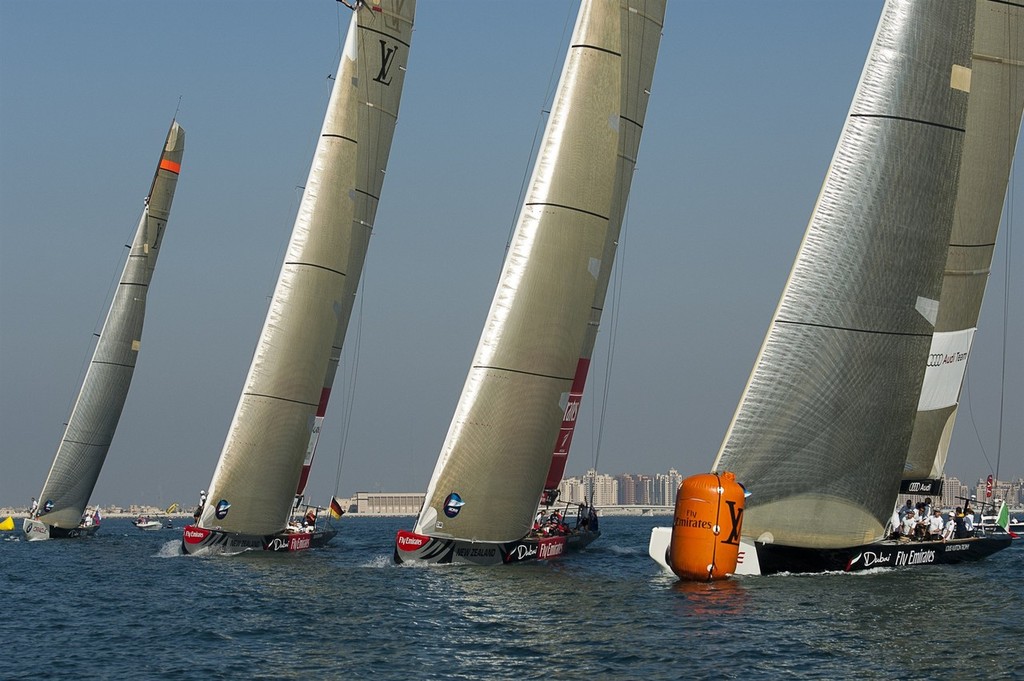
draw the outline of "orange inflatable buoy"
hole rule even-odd
[[[706,581],[723,579],[735,571],[738,557],[741,522],[744,508],[745,491],[731,472],[693,475],[683,481],[678,490],[670,545],[667,558],[672,571],[682,579]]]

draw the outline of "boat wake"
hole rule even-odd
[[[360,566],[366,568],[387,568],[395,565],[391,556],[390,555],[382,554],[375,557]]]
[[[620,556],[632,556],[636,555],[647,556],[647,551],[642,547],[629,547],[613,544],[609,545],[597,546],[587,549],[591,552],[605,551]]]
[[[170,540],[161,545],[154,557],[163,558],[170,558],[183,557],[184,555],[181,550],[181,542],[179,538],[178,540]]]

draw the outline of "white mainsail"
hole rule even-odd
[[[966,127],[953,224],[933,340],[904,474],[905,479],[939,479],[943,473],[963,382],[995,248],[1003,204],[1024,108],[1024,5],[986,0],[976,0],[973,58]]]
[[[970,91],[975,0],[889,0],[886,4],[847,119],[788,282],[713,469],[733,472],[752,492],[743,521],[744,534],[755,539],[796,547],[825,548],[859,545],[881,538],[902,478],[935,325],[954,214]]]
[[[329,390],[365,256],[383,170],[389,149],[410,41],[415,4],[412,0],[376,0],[356,3],[318,143],[285,258],[256,351],[209,490],[199,526],[252,535],[270,535],[284,529],[306,458],[323,413],[318,410],[325,388]],[[378,102],[387,109],[377,111]]]
[[[577,367],[585,349],[595,302],[603,305],[602,273],[615,251],[609,237],[616,185],[629,189],[617,174],[626,170],[618,161],[620,149],[633,149],[633,141],[622,142],[622,135],[639,136],[639,125],[623,130],[623,79],[654,65],[628,67],[622,63],[626,27],[641,25],[659,37],[665,3],[615,0],[586,0],[582,3],[530,185],[476,353],[428,488],[415,531],[426,535],[495,542],[518,540],[528,533],[542,491]],[[657,17],[644,23],[626,20],[630,14]],[[630,85],[639,85],[644,79],[634,77]]]
[[[184,150],[185,131],[173,120],[168,132],[130,251],[79,393],[39,499],[40,520],[46,524],[63,528],[73,528],[78,526],[96,483],[110,446],[128,394],[141,342],[147,296],[170,211]]]

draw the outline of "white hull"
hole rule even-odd
[[[37,520],[26,518],[23,523],[23,532],[27,541],[41,541],[50,539],[49,526]]]

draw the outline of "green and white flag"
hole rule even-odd
[[[1001,504],[999,512],[996,520],[996,524],[1012,536],[1016,534],[1009,531],[1009,511],[1004,500]]]

